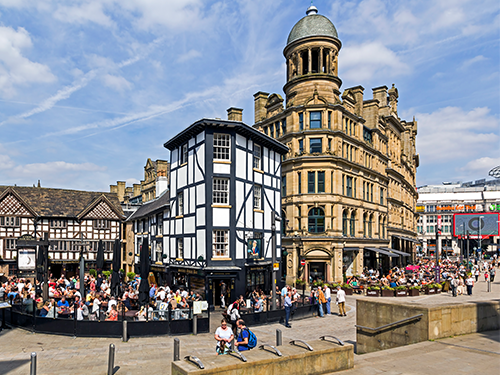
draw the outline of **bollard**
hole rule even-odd
[[[280,329],[276,329],[276,345],[277,347],[282,345],[282,331]]]
[[[177,338],[175,338],[174,341],[174,356],[173,360],[175,361],[179,361],[180,359],[180,340]]]
[[[128,324],[126,320],[123,320],[122,329],[122,341],[124,342],[128,342],[128,329],[127,324]]]
[[[114,344],[110,344],[109,351],[108,364],[108,368],[107,375],[113,375],[114,368],[115,350],[115,346]]]
[[[36,352],[32,352],[31,355],[30,373],[30,375],[36,375],[37,371],[37,356]]]
[[[197,335],[197,320],[198,316],[196,314],[194,315],[193,316],[193,334],[196,335]]]
[[[491,280],[488,280],[487,287],[488,287],[487,292],[491,292]]]

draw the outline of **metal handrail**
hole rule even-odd
[[[282,354],[275,346],[267,344],[263,344],[259,346],[259,349],[264,350],[265,350],[265,347],[269,347],[269,348],[273,349],[275,354],[280,357],[282,356]]]
[[[243,362],[247,362],[247,360],[245,356],[239,351],[236,349],[231,349],[227,352],[230,354],[234,353],[234,354],[238,355],[238,356]]]
[[[374,333],[376,333],[388,328],[399,325],[403,323],[404,323],[415,320],[419,320],[423,315],[424,314],[420,314],[407,318],[391,323],[375,328],[368,327],[357,325],[354,327]]]
[[[195,356],[189,355],[187,356],[185,356],[184,359],[197,365],[200,369],[204,369],[205,368],[203,364],[199,358]]]
[[[337,340],[337,341],[340,346],[344,346],[345,345],[341,340],[334,336],[330,335],[325,335],[320,337],[320,340],[328,341],[330,341],[325,339],[328,338],[332,338],[336,340]]]
[[[290,344],[298,346],[300,346],[295,343],[301,343],[305,345],[306,345],[306,346],[309,351],[313,351],[313,348],[306,342],[302,340],[300,340],[296,339],[298,340],[293,340],[289,342]]]

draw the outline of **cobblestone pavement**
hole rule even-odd
[[[30,353],[35,351],[38,356],[38,374],[105,374],[107,370],[107,360],[109,344],[113,343],[116,347],[115,365],[119,367],[117,374],[137,374],[143,371],[149,374],[170,374],[170,366],[173,355],[173,336],[168,336],[145,338],[132,338],[125,344],[119,339],[97,338],[75,338],[55,335],[35,334],[19,329],[0,331],[0,375],[28,374]],[[355,343],[355,330],[356,300],[360,296],[347,296],[347,317],[338,317],[336,306],[332,302],[332,309],[335,314],[324,318],[311,318],[292,322],[292,328],[288,329],[279,323],[252,327],[260,343],[275,343],[275,329],[281,329],[283,333],[283,342],[293,339],[313,340],[324,334],[330,334],[350,343]],[[410,374],[418,372],[406,372],[402,367],[414,360],[416,366],[421,362],[412,350],[422,347],[422,356],[429,351],[430,358],[449,358],[442,355],[432,356],[435,352],[456,354],[457,364],[464,364],[465,359],[460,357],[460,351],[464,349],[471,358],[471,366],[482,366],[485,353],[441,344],[444,340],[433,343],[421,343],[410,346],[355,357],[356,368],[369,370],[369,362],[379,357],[380,369],[391,369],[390,374]],[[474,296],[462,296],[454,298],[449,294],[402,298],[378,298],[385,301],[435,305],[436,304],[481,301],[498,298],[500,294],[500,282],[495,282],[492,286],[492,293],[486,293],[486,283],[480,281],[474,289]],[[214,355],[215,341],[211,333],[206,334],[178,336],[181,342],[181,356],[189,354],[199,356]],[[214,328],[219,318],[218,314],[212,314],[212,320]],[[498,333],[491,346],[497,346],[494,351],[498,352]],[[397,353],[398,361],[390,361],[386,358],[394,358],[393,353]],[[494,357],[492,361],[498,364],[498,358]],[[459,369],[468,368],[457,365]],[[435,366],[440,367],[436,361]],[[488,372],[476,372],[483,374]]]

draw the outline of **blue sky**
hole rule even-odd
[[[205,117],[227,118],[226,109],[232,106],[244,108],[243,120],[253,125],[253,94],[258,91],[281,94],[285,79],[285,63],[282,52],[291,28],[303,16],[310,2],[294,0],[273,1],[129,0],[0,0],[0,184],[32,185],[40,179],[42,186],[106,191],[118,180],[126,180],[130,184],[141,180],[146,159],[168,159],[168,152],[161,144],[198,119]],[[336,25],[342,45],[339,58],[339,74],[345,88],[361,85],[365,88],[365,99],[370,98],[373,87],[395,83],[400,95],[398,109],[401,118],[410,120],[415,116],[418,122],[417,149],[421,162],[417,175],[417,185],[487,178],[488,170],[500,164],[500,3],[496,0],[408,0],[318,1],[313,4]]]

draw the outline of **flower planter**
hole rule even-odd
[[[367,290],[367,291],[366,295],[368,296],[375,297],[379,297],[380,295],[380,291],[378,290]]]
[[[394,297],[394,290],[392,290],[382,289],[381,291],[382,297]]]
[[[408,294],[407,290],[396,290],[395,292],[395,296],[398,297],[406,297]]]
[[[436,288],[426,288],[425,290],[425,294],[427,295],[436,294]]]
[[[346,295],[353,295],[353,289],[351,288],[342,288],[342,290],[344,290]]]
[[[420,290],[418,289],[409,289],[409,296],[419,296],[420,292]]]

